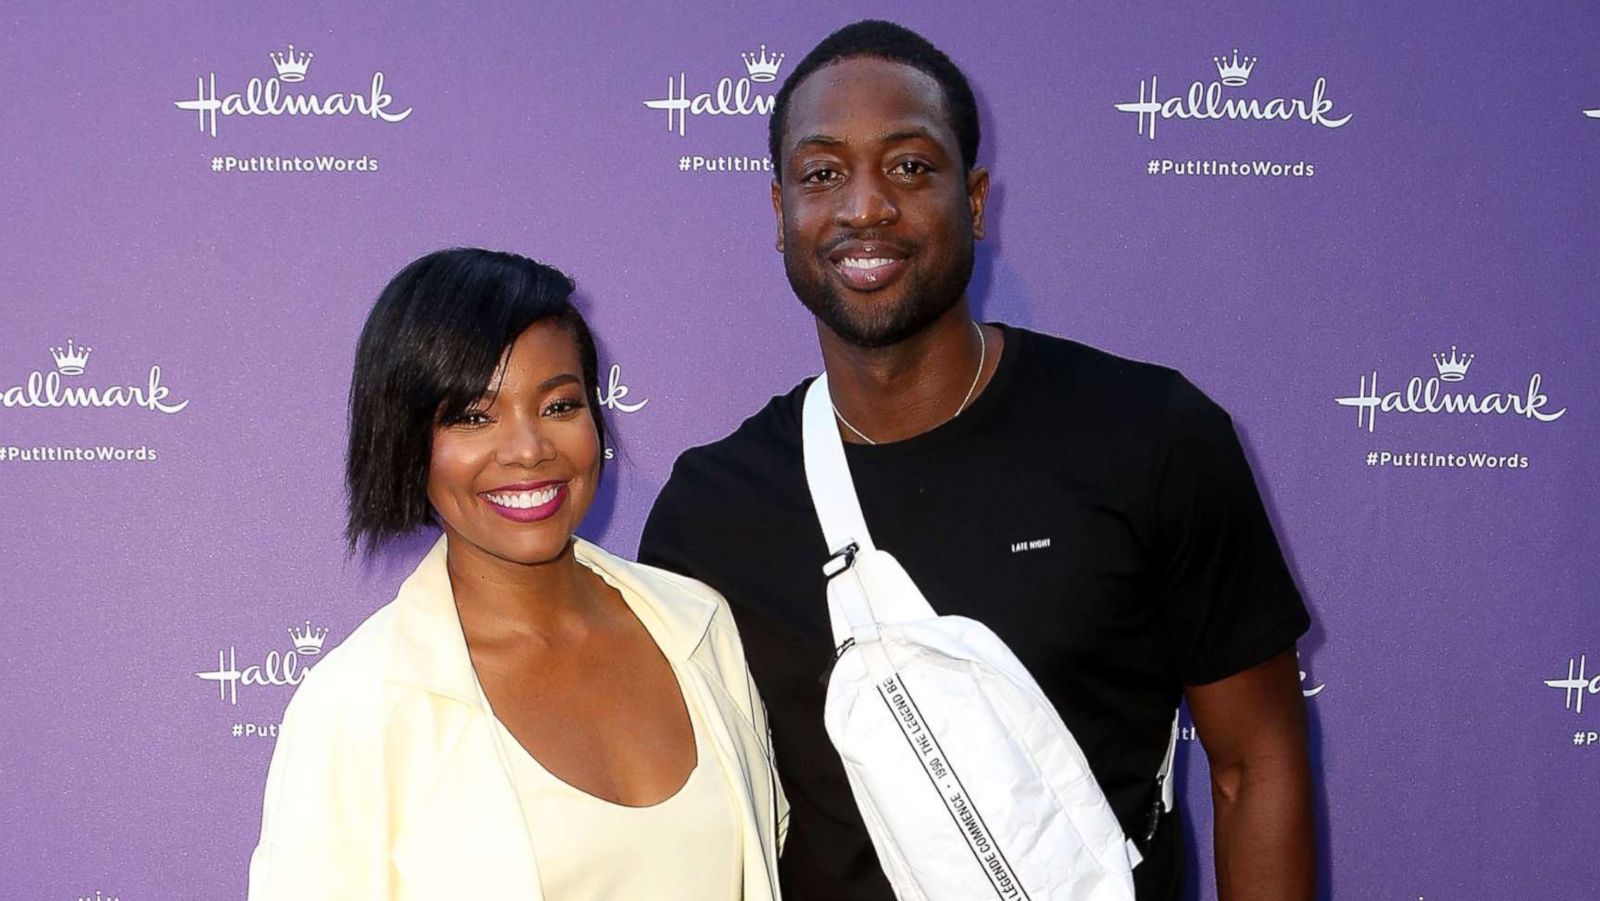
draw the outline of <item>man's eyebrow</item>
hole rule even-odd
[[[897,143],[910,140],[935,140],[933,133],[927,129],[918,127],[897,130],[879,137],[878,142],[885,144]]]
[[[813,134],[804,136],[793,142],[793,147],[797,148],[809,145],[842,146],[846,143],[843,139],[831,135],[821,134]]]
[[[930,130],[920,127],[902,128],[876,137],[877,144],[891,144],[914,140],[936,140],[935,135]],[[792,143],[795,149],[808,145],[843,146],[848,143],[842,138],[827,134],[817,133],[804,136]]]

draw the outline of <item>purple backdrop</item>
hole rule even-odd
[[[339,543],[344,401],[356,332],[379,286],[410,258],[445,245],[478,244],[524,252],[573,272],[602,343],[617,458],[585,533],[627,555],[677,452],[716,437],[820,364],[809,318],[790,295],[771,241],[763,117],[775,82],[826,31],[871,12],[921,29],[966,68],[979,93],[994,191],[974,292],[982,314],[1177,366],[1234,413],[1317,623],[1300,648],[1313,725],[1327,887],[1336,898],[1589,899],[1600,879],[1592,832],[1600,785],[1600,629],[1595,471],[1599,255],[1600,13],[1591,5],[1189,3],[1011,4],[1001,13],[964,3],[650,5],[590,1],[574,12],[501,2],[464,13],[407,4],[333,14],[316,3],[209,4],[190,1],[143,9],[9,3],[0,32],[4,239],[0,248],[0,499],[5,505],[0,763],[0,896],[25,900],[241,898],[274,727],[300,673],[390,595],[422,547],[414,541],[369,566],[347,560]],[[1183,745],[1200,897],[1210,897],[1208,792],[1200,749]]]

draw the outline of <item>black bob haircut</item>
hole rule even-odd
[[[463,414],[487,390],[506,350],[533,323],[549,320],[568,330],[577,345],[591,414],[602,449],[605,445],[606,426],[594,397],[598,367],[597,352],[590,330],[572,303],[573,281],[559,270],[519,255],[473,248],[434,251],[405,266],[382,290],[359,337],[349,398],[349,442],[346,460],[348,518],[345,535],[352,551],[363,543],[369,553],[382,543],[436,522],[425,492],[436,421]]]
[[[944,97],[946,112],[957,139],[965,169],[970,172],[975,165],[981,136],[975,99],[967,78],[948,56],[919,34],[898,24],[881,20],[862,20],[839,29],[825,38],[803,58],[789,74],[776,96],[769,122],[769,150],[775,179],[781,181],[782,164],[781,153],[790,98],[794,90],[811,74],[831,64],[853,58],[874,58],[907,65],[926,74],[940,85]]]

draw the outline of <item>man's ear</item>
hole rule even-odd
[[[988,171],[981,167],[973,167],[967,178],[967,188],[974,240],[983,240],[985,234],[984,213],[990,182]]]
[[[775,178],[771,185],[771,196],[776,225],[775,248],[779,253],[784,252],[783,212],[782,208],[781,183]]]

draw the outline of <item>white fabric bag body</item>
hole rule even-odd
[[[1125,837],[1080,748],[1043,691],[1003,641],[983,624],[961,616],[938,616],[894,556],[874,547],[857,500],[824,375],[810,385],[803,409],[806,478],[831,553],[827,599],[837,657],[827,685],[824,725],[840,757],[881,864],[900,901],[1135,901],[1132,872],[1141,855]],[[1170,811],[1172,742],[1159,774],[1161,807]]]

